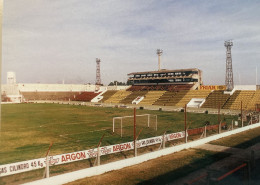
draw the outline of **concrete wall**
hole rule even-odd
[[[130,87],[131,86],[107,86],[107,90],[124,90]]]
[[[19,89],[18,84],[13,84],[7,85],[9,84],[5,84],[1,85],[1,92],[2,90],[1,94],[10,95],[19,95],[20,93],[19,94]]]
[[[256,90],[257,86],[255,85],[235,85],[234,88],[236,90]]]
[[[19,90],[23,92],[23,91],[27,92],[40,91],[95,91],[95,85],[91,85],[77,84],[25,84],[19,83],[18,86]]]

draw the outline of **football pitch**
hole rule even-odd
[[[4,164],[32,159],[44,157],[51,142],[54,142],[51,151],[51,155],[73,152],[97,147],[99,141],[103,134],[105,134],[104,138],[102,142],[102,146],[116,144],[131,141],[133,140],[133,118],[123,120],[123,137],[120,136],[119,127],[120,121],[116,122],[116,129],[114,134],[112,130],[113,117],[129,116],[133,116],[133,109],[121,108],[111,108],[61,104],[8,104],[2,106],[2,116],[0,152],[0,164]],[[184,130],[184,112],[178,112],[147,110],[142,110],[136,109],[136,115],[144,114],[157,115],[158,123],[157,132],[155,129],[155,118],[151,117],[149,129],[147,126],[147,117],[137,117],[137,133],[141,132],[138,139],[141,139],[161,135],[166,131],[170,133],[176,132]],[[187,122],[190,128],[195,128],[204,126],[207,120],[212,124],[217,124],[218,120],[218,115],[214,115],[193,113],[187,113]],[[237,116],[221,116],[221,119],[230,124],[232,119],[237,120]]]

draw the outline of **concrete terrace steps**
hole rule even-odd
[[[209,90],[191,90],[187,92],[178,102],[178,103],[175,104],[175,106],[182,107],[184,107],[186,103],[187,104],[188,104],[192,98],[205,98],[209,95],[211,91]]]
[[[241,91],[242,90],[237,90],[229,99],[226,104],[225,104],[223,108],[226,109],[233,109],[237,110],[241,109],[241,100],[242,102],[242,108],[245,110],[249,109],[247,107],[247,106],[254,96],[256,91],[251,90],[247,90]]]
[[[105,102],[107,100],[118,91],[116,90],[110,90],[106,91],[102,96],[103,96],[103,99],[98,102]]]
[[[121,90],[118,91],[106,100],[103,102],[108,103],[120,103],[121,100],[125,98],[130,94],[132,93],[131,91]]]
[[[211,92],[208,97],[207,97],[205,102],[202,106],[202,108],[213,108],[218,109],[218,107],[222,108],[227,101],[230,96],[229,94],[224,94],[224,91],[220,90],[216,90],[212,92]]]
[[[145,96],[145,98],[138,104],[143,105],[153,105],[153,103],[159,99],[166,91],[148,91],[148,92]]]
[[[148,91],[133,91],[133,92],[120,101],[120,103],[125,104],[132,104],[132,101],[138,97],[139,96],[146,96],[144,95],[148,93]]]

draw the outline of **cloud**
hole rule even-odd
[[[247,74],[259,65],[260,33],[260,26],[258,22],[260,16],[258,8],[260,1],[203,1],[173,1],[169,0],[163,1],[156,0],[132,1],[106,0],[93,1],[79,0],[65,0],[61,1],[45,0],[32,0],[22,1],[8,0],[4,5],[3,42],[3,76],[10,70],[15,71],[19,82],[28,82],[55,83],[65,78],[72,83],[95,83],[95,58],[101,58],[101,73],[102,81],[107,85],[110,81],[127,79],[127,73],[137,71],[156,70],[157,64],[156,48],[162,48],[164,52],[162,59],[163,68],[171,69],[196,67],[202,69],[204,73],[204,83],[209,84],[223,84],[225,76],[225,53],[224,40],[234,39],[234,45],[232,51],[234,70]],[[253,84],[254,79],[253,75],[243,76],[243,84]],[[249,60],[250,65],[246,65]]]

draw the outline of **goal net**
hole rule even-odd
[[[114,117],[113,120],[113,133],[119,134],[121,137],[126,136],[131,136],[133,135],[134,117],[135,116],[123,116],[121,117]],[[157,115],[147,114],[143,114],[139,115],[136,115],[136,126],[137,132],[141,130],[147,132],[152,132],[157,131]]]

